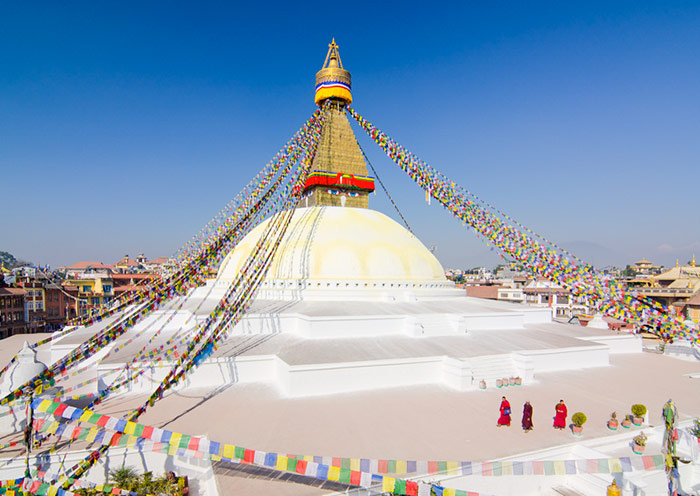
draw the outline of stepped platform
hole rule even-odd
[[[524,386],[536,383],[539,373],[608,366],[612,354],[642,352],[641,338],[633,335],[552,322],[548,309],[533,309],[520,305],[471,299],[449,297],[411,302],[353,301],[342,304],[322,301],[256,301],[247,316],[234,328],[218,350],[189,377],[183,388],[221,387],[236,383],[270,383],[286,396],[299,397],[425,384],[435,384],[461,391],[476,390],[483,380],[488,388],[495,388],[498,379],[520,377]],[[134,356],[148,343],[148,349],[164,345],[174,336],[185,341],[208,311],[190,298],[185,306],[176,311],[177,305],[156,312],[127,333],[127,343],[104,351],[107,355],[96,369],[99,390],[115,379],[126,363],[131,363],[131,374],[142,368],[148,369],[130,385],[130,393],[149,392],[166,374],[172,362],[134,362]],[[76,337],[70,335],[53,346],[65,351]]]

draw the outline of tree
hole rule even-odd
[[[17,261],[17,260],[13,255],[8,252],[2,251],[0,251],[0,263],[4,263],[5,268],[12,268],[16,265]]]
[[[623,276],[628,277],[632,277],[636,276],[636,271],[629,265],[627,265],[625,269],[622,272]]]
[[[4,262],[4,266],[9,269],[11,269],[28,265],[32,265],[32,262],[27,261],[20,259],[15,258],[13,255],[8,252],[0,251],[0,263]]]

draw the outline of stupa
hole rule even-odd
[[[303,195],[253,305],[222,346],[187,379],[186,387],[217,387],[240,383],[269,383],[291,398],[423,384],[437,384],[460,391],[497,387],[498,380],[519,377],[524,384],[532,383],[537,373],[608,365],[610,353],[640,352],[640,341],[629,335],[611,336],[593,328],[586,332],[553,322],[549,309],[470,298],[447,279],[438,260],[415,235],[384,214],[369,208],[369,194],[374,188],[374,179],[368,175],[365,160],[344,111],[352,99],[350,73],[343,67],[337,45],[333,39],[321,70],[316,75],[315,104],[331,106]],[[270,219],[253,229],[222,262],[216,277],[192,292],[154,344],[164,341],[176,332],[186,332],[207,316],[237,275]],[[139,335],[132,344],[111,354],[99,365],[100,384],[109,384],[113,376],[153,334],[166,310],[157,312],[136,327]],[[132,364],[132,371],[144,366],[150,370],[131,385],[133,392],[147,392],[166,372],[145,362]],[[71,340],[77,344],[83,337],[78,333],[55,344],[57,350]],[[251,347],[251,336],[262,338]]]

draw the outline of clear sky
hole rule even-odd
[[[626,264],[644,257],[667,266],[700,252],[700,3],[696,2],[345,2],[215,2],[0,2],[0,249],[34,262],[56,266],[87,259],[111,264],[123,255],[144,252],[148,258],[171,254],[225,205],[274,154],[313,111],[314,76],[324,59],[331,37],[336,36],[344,66],[352,72],[355,108],[395,139],[458,182],[529,227],[597,265]],[[436,205],[427,206],[421,193],[357,127],[355,133],[416,233],[448,267],[493,266],[497,260],[487,248]],[[394,215],[381,191],[370,199],[373,208]]]

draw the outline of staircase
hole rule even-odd
[[[486,381],[487,388],[492,388],[496,387],[496,380],[501,379],[520,376],[523,377],[523,373],[519,371],[515,363],[509,354],[503,354],[499,355],[495,355],[476,357],[469,360],[471,367],[474,384],[478,386],[481,379]]]
[[[435,336],[454,335],[458,333],[458,316],[450,314],[439,314],[434,314],[422,315],[418,316],[419,327],[418,327],[421,332],[421,336]]]

